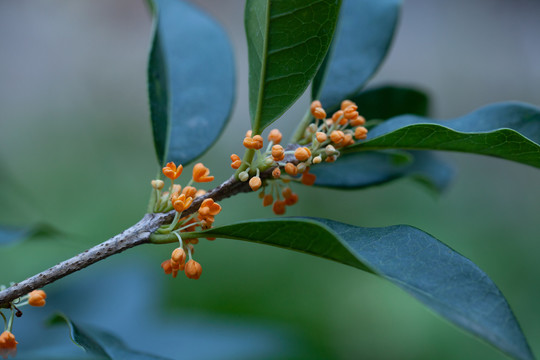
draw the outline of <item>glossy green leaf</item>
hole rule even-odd
[[[406,115],[393,118],[370,130],[367,140],[355,144],[347,148],[346,152],[369,150],[392,149],[419,149],[442,150],[466,152],[486,155],[508,159],[540,168],[540,109],[530,105],[522,103],[509,102],[489,105],[466,115],[455,119],[438,121],[420,117]]]
[[[58,230],[47,224],[39,223],[38,224],[26,226],[16,226],[0,225],[0,246],[11,245],[15,244],[22,241],[32,238],[40,236],[50,236],[61,233]]]
[[[408,114],[423,116],[427,116],[429,109],[429,100],[427,94],[417,89],[389,85],[375,88],[360,92],[359,94],[351,97],[351,100],[355,102],[358,106],[358,112],[367,119],[379,119],[384,120],[401,115]]]
[[[235,91],[235,73],[232,49],[226,34],[220,25],[207,15],[187,2],[178,0],[150,0],[155,16],[155,27],[148,67],[148,86],[154,142],[159,164],[163,165],[169,161],[186,164],[198,157],[208,149],[221,133],[232,111]]]
[[[320,99],[325,108],[332,109],[338,106],[342,100],[350,98],[360,90],[373,75],[381,64],[387,53],[395,31],[401,5],[401,0],[343,0],[342,8],[334,42],[323,67],[318,72],[313,83],[312,92],[312,99]]]
[[[166,358],[145,353],[130,349],[116,336],[100,329],[90,326],[82,326],[75,323],[62,314],[55,314],[49,321],[50,324],[57,324],[66,323],[70,329],[70,335],[73,342],[91,354],[103,357],[104,359],[119,360],[129,359],[132,360],[166,360]]]
[[[426,233],[411,226],[401,225],[382,228],[363,228],[324,219],[304,218],[280,218],[282,219],[253,220],[210,229],[199,236],[209,236],[242,240],[285,248],[337,261],[378,275],[390,281],[416,298],[429,308],[461,328],[486,341],[516,359],[534,359],[531,351],[516,319],[503,295],[489,277],[472,262]]]
[[[247,0],[245,10],[245,24],[248,47],[249,67],[249,98],[252,127],[255,133],[259,133],[287,110],[303,93],[315,75],[327,52],[333,37],[341,0],[290,0],[286,1],[266,0]]]
[[[379,185],[405,177],[409,177],[420,182],[431,190],[441,192],[448,186],[453,176],[453,168],[433,152],[426,151],[422,152],[417,151],[411,152],[396,152],[369,151],[342,155],[336,163],[322,163],[313,167],[311,172],[317,176],[316,180],[314,185],[328,187],[346,189],[356,189]]]

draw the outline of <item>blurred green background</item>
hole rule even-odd
[[[20,0],[0,1],[0,223],[18,225],[42,220],[62,230],[64,234],[0,249],[0,283],[19,281],[116,234],[139,220],[145,210],[150,188],[149,183],[157,169],[150,131],[145,78],[151,19],[143,1]],[[210,359],[214,358],[429,359],[505,359],[503,355],[437,317],[399,289],[373,276],[343,265],[271,247],[226,240],[200,241],[195,255],[205,271],[199,281],[164,276],[159,266],[173,247],[148,245],[133,249],[49,286],[51,304],[43,309],[32,309],[14,326],[22,355],[47,347],[37,339],[57,330],[41,330],[41,319],[58,307],[76,320],[92,323],[116,333],[134,348],[175,358]],[[493,280],[507,297],[535,353],[540,355],[540,263],[540,170],[498,159],[462,154],[445,154],[458,168],[454,184],[438,198],[408,179],[368,190],[348,192],[296,187],[300,200],[287,214],[325,217],[361,226],[413,225],[428,232],[477,263]],[[540,106],[540,50],[538,43],[540,3],[532,0],[479,0],[475,1],[405,0],[399,30],[387,60],[370,85],[393,83],[417,86],[431,93],[433,117],[453,118],[492,102],[516,99]],[[231,176],[228,154],[242,152],[241,140],[248,127],[247,55],[243,29],[243,1],[199,0],[195,2],[218,19],[230,34],[236,53],[238,98],[232,120],[221,138],[202,159],[220,182]],[[273,215],[254,194],[245,194],[223,201],[217,224]],[[309,100],[305,96],[276,124],[287,134],[302,115]],[[71,349],[65,330],[56,339]],[[144,334],[150,327],[153,338],[163,340],[145,341]],[[64,350],[49,350],[53,358]],[[183,342],[181,354],[175,341]]]

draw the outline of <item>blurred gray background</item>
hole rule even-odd
[[[20,280],[117,233],[136,222],[145,212],[150,182],[157,169],[151,139],[145,80],[151,21],[144,1],[0,0],[0,223],[21,224],[43,220],[64,231],[64,235],[0,249],[0,283]],[[192,323],[197,338],[183,352],[191,358],[224,358],[447,359],[505,359],[503,355],[438,318],[399,289],[371,275],[334,263],[270,247],[219,239],[212,243],[200,241],[196,254],[205,271],[199,282],[162,276],[159,263],[170,255],[170,246],[142,246],[50,286],[52,305],[42,311],[70,308],[70,315],[118,333],[126,342],[135,348],[177,358],[171,344],[149,345],[139,341],[141,330],[103,316],[95,306],[83,306],[72,288],[83,284],[104,297],[144,288],[145,283],[160,283],[158,290],[152,290],[153,311],[163,316],[183,314],[175,323],[180,328]],[[540,265],[537,260],[540,250],[540,170],[498,159],[456,153],[446,155],[458,168],[453,187],[437,198],[409,179],[363,191],[345,192],[323,189],[296,189],[301,199],[287,214],[325,217],[362,226],[382,226],[405,223],[422,228],[478,264],[493,279],[507,297],[535,353],[540,355]],[[405,0],[398,32],[388,58],[369,86],[391,83],[416,86],[430,92],[434,118],[458,117],[486,104],[507,100],[519,100],[540,106],[540,49],[538,45],[540,2],[531,0]],[[243,26],[243,0],[193,0],[220,21],[230,36],[236,52],[238,97],[233,116],[222,137],[202,159],[221,182],[230,175],[228,154],[242,151],[241,139],[249,126],[246,47]],[[252,218],[274,216],[253,193],[225,200],[217,224]],[[284,133],[291,130],[309,102],[305,96],[277,124]],[[122,279],[106,286],[101,279],[134,269],[132,276],[144,283],[129,287]],[[226,326],[245,329],[238,335],[214,340],[216,318]],[[261,337],[269,341],[246,354],[247,333],[257,334],[262,327]],[[20,331],[20,352],[35,348],[31,332]],[[20,329],[35,327],[37,309],[21,319]]]

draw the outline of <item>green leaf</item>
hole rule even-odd
[[[411,226],[401,225],[382,228],[363,228],[324,219],[304,218],[280,218],[282,219],[254,220],[214,228],[194,236],[209,236],[235,239],[271,245],[333,260],[376,274],[388,280],[412,295],[433,311],[465,330],[486,341],[516,359],[534,359],[530,349],[517,321],[504,297],[488,276],[473,263],[428,234]]]
[[[0,245],[3,246],[8,245],[12,245],[35,237],[42,236],[50,236],[55,235],[60,233],[57,229],[47,224],[42,223],[38,223],[30,226],[18,226],[0,225]]]
[[[507,102],[489,105],[457,119],[438,121],[420,117],[404,115],[386,121],[368,132],[368,139],[346,148],[345,152],[399,148],[400,149],[422,149],[456,151],[487,155],[507,159],[537,167],[540,167],[540,109],[524,103]]]
[[[189,3],[177,0],[150,0],[155,17],[155,26],[148,66],[148,86],[154,142],[159,164],[162,166],[169,161],[186,164],[203,154],[220,135],[228,119],[233,107],[235,84],[234,60],[230,43],[222,27],[206,14],[197,9]]]
[[[334,163],[322,163],[312,168],[312,172],[317,178],[314,185],[328,187],[346,189],[356,189],[379,185],[405,177],[409,177],[420,182],[436,192],[441,192],[448,186],[453,175],[453,168],[441,159],[433,152],[394,152],[368,151],[358,153],[344,154]]]
[[[100,356],[106,359],[117,360],[129,359],[132,360],[166,360],[167,358],[144,353],[130,349],[116,336],[102,330],[89,326],[82,326],[78,325],[62,314],[55,314],[49,321],[50,324],[60,324],[65,322],[70,327],[70,335],[73,342],[91,354]]]
[[[387,53],[395,31],[401,5],[401,0],[343,0],[342,10],[340,16],[335,39],[324,66],[318,72],[313,83],[312,92],[312,98],[321,100],[324,107],[330,110],[338,106],[342,100],[350,98],[357,93],[373,75],[381,64]]]
[[[389,85],[371,89],[361,92],[357,95],[352,96],[351,100],[355,102],[358,106],[358,112],[367,119],[379,119],[384,120],[404,114],[409,114],[423,116],[427,116],[429,108],[429,100],[426,93],[416,89]]]
[[[287,110],[304,92],[323,61],[333,37],[341,0],[247,0],[245,10],[245,24],[248,47],[249,67],[249,96],[251,121],[254,133],[259,133]]]

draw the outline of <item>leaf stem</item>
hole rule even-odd
[[[305,130],[311,122],[312,120],[312,116],[310,111],[308,110],[305,115],[304,117],[299,123],[289,142],[292,143],[298,143],[302,138],[304,134]]]

